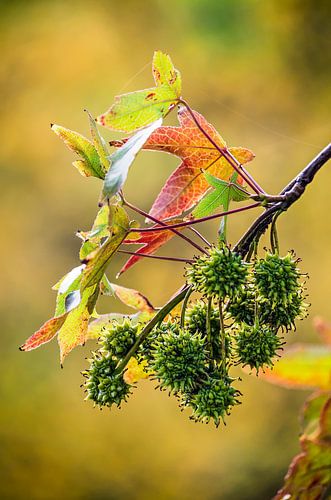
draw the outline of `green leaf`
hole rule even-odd
[[[76,293],[73,297],[74,292],[79,292],[81,278],[85,265],[82,265],[74,268],[68,273],[57,283],[52,288],[58,291],[56,302],[55,316],[60,316],[60,315],[70,311],[80,300],[80,296]]]
[[[197,218],[204,217],[212,214],[217,209],[222,206],[225,212],[227,211],[229,206],[230,201],[234,201],[239,202],[248,199],[249,195],[241,189],[233,182],[227,182],[218,178],[207,172],[203,172],[207,181],[214,189],[213,191],[209,191],[193,211],[193,216]]]
[[[161,118],[165,117],[171,107],[177,103],[181,93],[181,80],[179,72],[173,66],[170,57],[158,51],[154,54],[153,67],[153,71],[156,87],[126,94],[115,97],[115,102],[107,112],[97,118],[98,123],[111,129],[126,132],[130,132],[142,128],[151,123]]]
[[[97,284],[88,288],[84,289],[80,302],[74,309],[70,311],[63,324],[58,334],[58,342],[60,349],[60,354],[61,366],[63,363],[64,359],[71,350],[78,345],[83,345],[86,340],[86,336],[88,329],[88,323],[96,302],[99,291]]]
[[[97,128],[96,123],[89,111],[85,110],[87,113],[89,118],[90,124],[91,135],[93,139],[94,146],[99,156],[100,161],[104,176],[110,167],[110,155],[106,141],[102,138]]]
[[[144,129],[139,131],[125,142],[123,146],[121,147],[111,155],[111,166],[106,175],[102,194],[103,200],[110,199],[120,191],[126,180],[129,169],[137,154],[154,131],[162,125],[162,119],[160,118]]]
[[[93,176],[104,180],[104,172],[100,162],[100,159],[97,151],[95,147],[90,141],[80,134],[78,133],[55,124],[54,123],[51,127],[54,132],[62,139],[69,149],[78,154],[83,159],[74,161],[73,164],[84,177]]]
[[[209,215],[216,211],[220,206],[223,206],[226,201],[226,196],[228,191],[227,187],[222,187],[224,188],[214,190],[206,194],[193,211],[192,215],[196,218],[204,217]]]
[[[114,205],[109,207],[109,218],[112,222],[110,234],[102,246],[90,254],[85,260],[86,266],[82,275],[81,288],[81,292],[86,288],[91,286],[100,282],[103,276],[107,266],[111,258],[127,235],[130,229],[129,219],[125,210],[119,205]]]
[[[81,265],[74,268],[60,279],[56,284],[52,286],[52,290],[55,290],[59,292],[59,293],[63,293],[67,292],[69,288],[75,281],[80,275],[85,266]]]
[[[80,250],[79,256],[82,261],[86,259],[88,255],[97,249],[101,245],[101,241],[109,236],[109,206],[104,204],[99,211],[96,217],[91,230],[86,232],[80,231],[76,235],[83,240],[83,243]]]
[[[182,88],[182,84],[180,72],[176,70],[171,60],[170,56],[166,54],[161,51],[155,51],[153,59],[153,74],[156,85],[165,85],[169,87],[173,92],[175,96],[179,98],[181,95]]]
[[[112,284],[108,279],[105,273],[100,283],[100,287],[101,295],[114,297],[115,295],[115,293]]]
[[[267,369],[260,376],[264,379],[274,384],[291,388],[300,388],[304,389],[311,388],[319,388],[325,390],[331,390],[331,346],[317,345],[294,344],[285,350],[280,360],[275,365],[272,370]]]

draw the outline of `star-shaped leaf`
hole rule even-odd
[[[112,129],[126,132],[130,132],[144,127],[154,121],[165,116],[171,107],[177,103],[181,93],[181,80],[180,73],[174,67],[169,56],[160,51],[156,51],[153,60],[153,73],[156,86],[148,89],[117,96],[114,103],[108,111],[97,118],[98,122],[102,125]]]
[[[209,185],[213,187],[214,189],[208,191],[193,211],[193,216],[198,218],[207,216],[211,214],[217,209],[222,206],[225,211],[228,210],[230,201],[237,201],[237,202],[246,200],[250,196],[239,185],[234,182],[229,182],[221,180],[206,171],[204,175]]]
[[[208,183],[202,171],[203,170],[220,179],[229,180],[234,170],[224,157],[220,157],[220,153],[197,127],[192,117],[185,108],[180,108],[178,116],[181,127],[162,127],[153,134],[145,145],[145,149],[154,149],[168,152],[180,157],[184,161],[171,175],[154,203],[150,213],[154,216],[161,219],[180,215],[194,206],[203,196],[209,187]],[[198,113],[194,112],[199,123],[220,148],[226,148],[226,143],[211,124],[207,122],[203,116]],[[242,163],[252,160],[255,156],[252,152],[244,148],[229,148],[230,152]]]
[[[183,163],[171,174],[152,207],[150,214],[159,219],[164,219],[181,215],[184,212],[189,210],[198,203],[210,186],[203,173],[204,170],[222,180],[229,181],[234,170],[228,162],[211,143],[199,129],[187,109],[183,107],[178,111],[179,127],[167,126],[160,127],[153,133],[145,144],[144,149],[161,151],[173,154],[181,158]],[[212,125],[208,123],[204,117],[195,111],[195,116],[199,123],[220,148],[226,148],[226,143]],[[252,160],[255,156],[250,150],[240,147],[233,147],[228,149],[242,165]],[[119,146],[123,142],[116,141],[111,144]]]

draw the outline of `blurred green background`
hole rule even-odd
[[[229,144],[250,147],[257,155],[249,170],[268,192],[275,193],[329,142],[330,93],[328,87],[331,65],[327,31],[331,12],[329,0],[212,0],[34,1],[1,1],[0,121],[1,125],[0,167],[2,180],[1,211],[1,335],[0,498],[5,499],[61,499],[98,500],[145,499],[260,500],[270,498],[280,485],[292,455],[298,451],[298,412],[307,393],[282,389],[244,375],[242,384],[243,404],[234,410],[225,428],[192,424],[172,399],[154,389],[152,384],[143,380],[124,409],[99,412],[83,400],[80,371],[93,344],[74,350],[60,371],[56,341],[28,354],[18,352],[18,346],[53,313],[55,294],[49,289],[66,271],[77,265],[79,242],[73,232],[90,228],[97,208],[100,181],[82,178],[70,164],[74,157],[48,128],[51,121],[88,134],[85,106],[95,115],[105,111],[118,93],[143,88],[152,84],[150,64],[154,48],[167,51],[183,74],[184,96],[217,127]],[[302,199],[280,221],[281,246],[284,251],[294,247],[310,277],[308,284],[312,313],[330,318],[330,168],[325,167]],[[139,263],[120,279],[120,284],[140,289],[156,305],[160,305],[182,284],[182,265],[151,261]],[[130,173],[126,194],[133,202],[148,210],[161,185],[179,160],[166,155],[148,152],[141,154]],[[316,341],[310,318],[299,325],[297,333],[287,335],[289,341]],[[250,214],[231,219],[231,239],[235,242],[254,215]],[[179,241],[172,241],[162,253],[191,256],[191,250]],[[99,311],[124,310],[120,304],[104,298]],[[119,256],[108,271],[112,280],[124,258]],[[213,239],[218,225],[210,224],[204,234]],[[105,130],[106,138],[115,137]]]

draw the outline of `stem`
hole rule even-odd
[[[280,212],[276,214],[273,220],[271,225],[270,236],[270,240],[273,253],[276,253],[276,251],[279,255],[279,243],[277,231],[276,222],[278,218],[281,213],[281,210]]]
[[[188,302],[191,295],[193,291],[191,285],[188,289],[182,304],[181,314],[180,325],[183,329],[185,325],[185,315]]]
[[[226,374],[226,339],[224,323],[223,312],[223,303],[221,299],[219,302],[219,306],[220,326],[221,348],[221,370],[224,375]]]
[[[194,242],[191,239],[177,231],[172,227],[150,215],[145,212],[137,207],[128,202],[124,199],[123,195],[121,195],[122,201],[124,205],[143,216],[162,226],[162,228],[147,228],[145,229],[150,229],[152,231],[156,229],[160,229],[164,230],[168,229],[175,233],[178,236],[186,241],[193,246],[202,253],[207,253],[204,249]],[[140,232],[141,230],[139,228],[135,228],[138,230],[134,232]],[[131,229],[130,232],[133,232]]]
[[[284,195],[277,195],[261,194],[259,195],[250,195],[250,197],[252,200],[259,201],[263,204],[267,204],[272,203],[285,201],[283,200],[285,199]]]
[[[161,231],[169,229],[172,229],[189,226],[210,220],[211,220],[228,215],[245,211],[254,208],[261,206],[261,202],[256,202],[256,203],[242,207],[217,214],[212,215],[200,218],[182,222],[174,224],[164,225],[163,227],[143,228],[134,228],[130,229],[130,232],[144,232]]]
[[[139,347],[156,325],[161,322],[174,307],[183,300],[186,294],[189,287],[190,286],[186,285],[180,289],[177,294],[166,303],[147,324],[144,328],[139,336],[136,340],[134,344],[126,355],[116,368],[115,373],[118,374],[122,372],[125,368],[130,359],[135,353]]]
[[[186,101],[180,98],[179,102],[184,105],[190,114],[196,125],[209,141],[220,153],[230,164],[243,178],[256,194],[264,193],[264,191],[258,184],[255,180],[243,166],[232,154],[227,148],[221,148],[212,138],[209,134],[200,124],[195,116],[194,112]]]
[[[249,263],[251,260],[253,253],[254,255],[254,261],[258,260],[257,259],[258,244],[259,242],[260,237],[259,237],[255,239],[251,245],[248,252],[247,252],[245,260]]]
[[[189,229],[197,235],[207,246],[211,248],[212,246],[210,242],[196,229],[192,227],[189,226],[188,230]]]
[[[126,254],[135,256],[140,257],[144,257],[168,261],[180,262],[189,263],[193,263],[194,261],[190,259],[179,258],[164,256],[157,256],[149,254],[144,253],[134,252],[123,250],[118,250],[118,253]]]
[[[321,168],[331,157],[331,142],[283,189],[279,195],[282,201],[277,202],[270,207],[261,215],[257,218],[237,243],[234,248],[234,250],[245,256],[249,250],[251,243],[265,232],[268,227],[272,222],[275,215],[280,211],[285,211],[302,196],[306,188],[313,180],[316,174]]]
[[[212,370],[213,366],[214,357],[212,341],[211,322],[211,318],[212,300],[213,299],[209,298],[207,303],[206,318],[206,324],[207,342],[210,354],[210,367]]]

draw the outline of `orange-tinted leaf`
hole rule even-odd
[[[86,340],[89,319],[93,310],[98,296],[99,290],[98,285],[85,290],[81,299],[77,305],[60,316],[56,316],[49,320],[23,344],[19,349],[23,351],[29,351],[38,347],[51,340],[57,335],[60,349],[61,366],[66,355],[76,346],[84,344]]]
[[[295,344],[285,350],[280,360],[274,365],[273,369],[267,369],[259,376],[266,380],[275,384],[291,388],[319,388],[325,390],[331,389],[331,348],[327,346]]]
[[[48,342],[53,339],[64,323],[68,313],[65,313],[60,316],[52,318],[42,325],[42,327],[38,330],[30,337],[26,341],[21,347],[20,345],[20,350],[25,351],[29,351],[34,349]]]
[[[314,326],[324,343],[329,344],[331,344],[331,323],[327,322],[327,321],[320,317],[315,317],[313,321]]]
[[[331,398],[330,393],[326,394],[324,393],[316,395],[307,402],[305,410],[305,428],[300,439],[301,449],[301,453],[294,458],[285,477],[284,487],[278,491],[275,500],[295,499],[310,500],[317,500],[323,498],[326,491],[331,482],[330,452],[331,432]]]
[[[182,158],[182,163],[171,175],[155,201],[150,212],[154,217],[161,219],[177,216],[190,209],[201,199],[210,186],[204,176],[202,170],[207,171],[216,177],[228,181],[233,173],[233,169],[229,163],[200,131],[186,108],[180,108],[178,115],[180,127],[167,126],[158,128],[150,137],[144,145],[144,149],[156,150],[170,153]],[[208,133],[220,148],[226,148],[226,143],[212,125],[208,123],[204,117],[195,111],[195,116],[199,123]],[[239,147],[228,149],[242,164],[251,161],[255,155],[248,149]],[[120,142],[111,144],[119,146]]]
[[[159,231],[141,232],[139,238],[130,239],[130,236],[123,242],[129,244],[142,244],[144,245],[137,250],[136,255],[132,255],[125,264],[122,268],[118,274],[118,276],[127,270],[143,257],[139,256],[139,254],[153,254],[163,245],[167,242],[176,234],[169,230],[164,231]],[[158,224],[152,227],[160,227]]]
[[[152,305],[146,297],[136,290],[123,287],[112,283],[111,285],[117,297],[126,305],[140,311],[154,312],[155,310]]]

